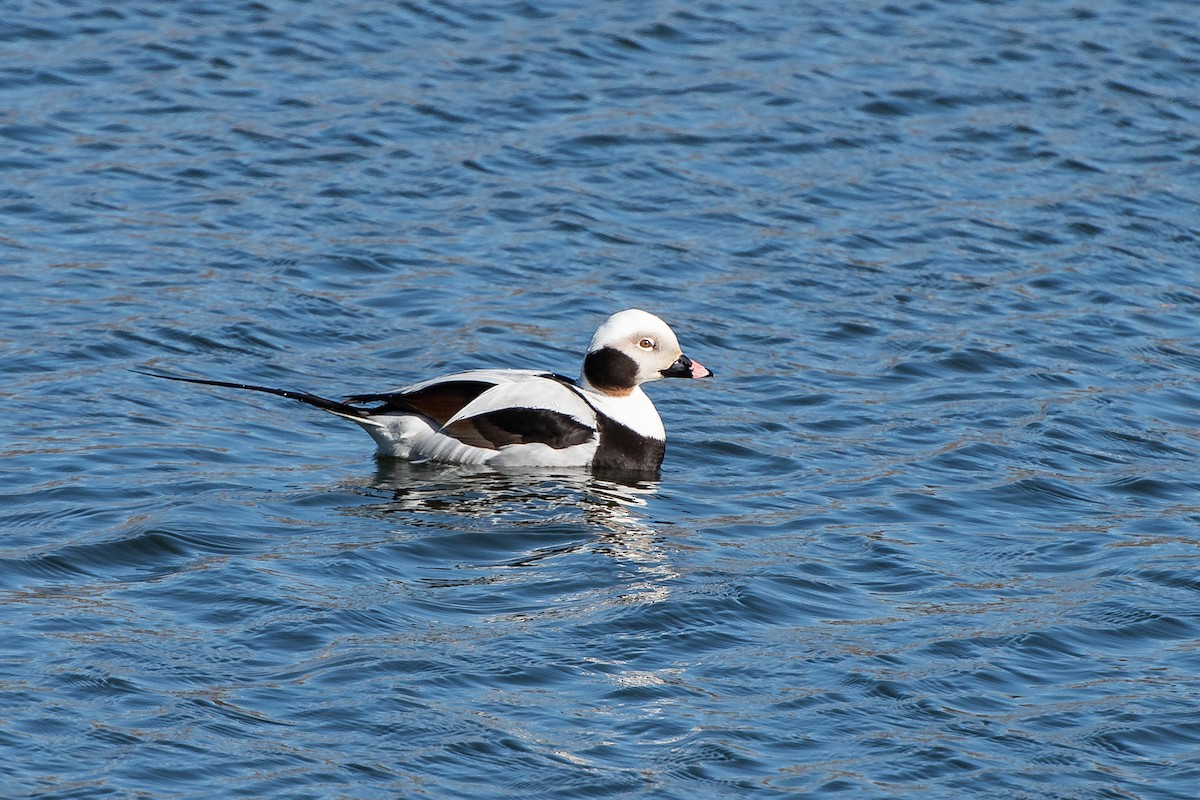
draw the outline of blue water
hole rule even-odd
[[[18,3],[0,20],[0,410],[4,463],[0,478],[0,783],[4,797],[71,798],[926,798],[1195,798],[1200,776],[1200,21],[1190,0],[1088,2],[506,3],[83,3]],[[152,380],[129,369],[154,368],[343,396],[482,365],[576,370],[592,329],[609,313],[633,305],[661,314],[717,380],[650,386],[670,433],[661,479],[627,485],[581,474],[480,474],[375,461],[371,441],[352,425],[286,400]]]

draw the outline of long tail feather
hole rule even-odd
[[[295,400],[305,403],[337,415],[363,421],[369,417],[368,411],[343,402],[328,399],[306,392],[287,390],[263,386],[216,380],[175,376],[141,370],[133,368],[133,372],[157,378],[181,382],[260,392]]]

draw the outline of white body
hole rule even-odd
[[[598,429],[598,412],[650,440],[665,441],[665,431],[661,418],[649,397],[638,386],[626,396],[613,397],[582,387],[571,388],[541,372],[530,370],[496,369],[459,372],[398,389],[394,393],[405,394],[457,381],[487,382],[494,385],[461,409],[446,425],[481,414],[509,408],[541,409],[565,414],[591,428]],[[435,461],[467,465],[512,466],[581,467],[591,463],[599,444],[598,435],[584,443],[559,450],[539,442],[501,446],[498,450],[466,444],[445,432],[428,418],[419,414],[376,414],[367,418],[346,416],[362,426],[376,442],[378,455],[416,461]]]

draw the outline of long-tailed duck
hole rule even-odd
[[[238,383],[146,373],[171,380],[256,391],[298,400],[359,424],[374,438],[379,456],[467,465],[534,467],[587,467],[643,471],[659,469],[665,450],[665,431],[661,418],[640,384],[662,378],[710,378],[713,372],[682,353],[675,334],[660,318],[641,310],[631,309],[612,314],[599,328],[591,340],[578,381],[552,372],[511,369],[478,369],[446,375],[389,392],[357,394],[338,402],[308,393]]]

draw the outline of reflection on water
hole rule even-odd
[[[633,474],[596,474],[583,470],[505,470],[433,464],[416,464],[396,459],[378,459],[372,491],[388,495],[386,502],[355,509],[355,513],[386,515],[427,512],[489,521],[502,526],[540,525],[556,520],[581,522],[615,533],[627,533],[632,529],[650,530],[645,521],[636,511],[658,492],[659,480]]]
[[[451,576],[426,577],[423,582],[431,587],[503,582],[514,578],[509,569],[535,566],[553,558],[595,552],[630,566],[631,570],[621,591],[625,599],[667,596],[661,580],[672,575],[664,566],[666,556],[657,531],[642,511],[660,488],[657,478],[631,474],[596,474],[583,470],[503,470],[379,459],[372,482],[342,484],[342,488],[376,501],[344,508],[344,513],[378,518],[398,526],[400,537],[421,530],[423,543],[448,537],[458,542],[438,547],[439,572],[446,573],[447,551],[457,551]]]
[[[680,575],[671,565],[671,549],[643,512],[659,490],[659,481],[645,476],[594,474],[580,470],[499,471],[485,468],[413,463],[381,458],[371,482],[343,484],[342,488],[367,497],[373,502],[342,508],[346,514],[374,517],[394,527],[395,538],[388,542],[370,542],[368,548],[383,549],[410,569],[410,590],[429,594],[429,602],[440,607],[448,590],[488,590],[504,586],[491,620],[537,624],[560,619],[564,612],[561,581],[569,574],[568,582],[613,569],[612,576],[597,582],[589,578],[568,594],[570,614],[599,615],[607,609],[651,607],[669,601]],[[626,669],[621,659],[608,658],[606,670],[616,676]]]

